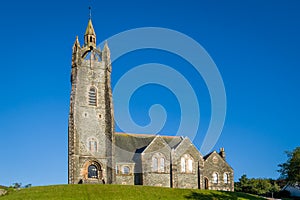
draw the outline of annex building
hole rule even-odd
[[[214,151],[204,157],[187,137],[150,135],[144,134],[116,133],[114,127],[114,114],[111,83],[111,77],[112,67],[110,57],[110,52],[107,42],[104,46],[102,50],[96,47],[96,35],[90,18],[84,37],[84,43],[81,45],[77,36],[73,48],[72,55],[71,86],[70,105],[68,133],[68,180],[69,184],[117,184],[140,185],[180,188],[192,188],[233,191],[234,187],[233,170],[226,161],[224,148],[221,148],[219,152]]]

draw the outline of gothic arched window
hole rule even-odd
[[[98,171],[96,166],[94,165],[90,165],[88,168],[88,178],[98,178]]]
[[[89,91],[89,100],[88,102],[90,106],[97,106],[97,89],[95,87],[91,87]]]
[[[213,183],[217,184],[218,182],[218,175],[215,171],[215,173],[213,173]]]

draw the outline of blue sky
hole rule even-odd
[[[172,29],[188,35],[204,47],[216,64],[224,81],[227,98],[227,109],[225,125],[222,134],[214,148],[225,147],[228,161],[235,171],[235,180],[245,173],[250,177],[278,178],[277,165],[286,160],[284,150],[291,150],[299,146],[300,136],[299,120],[300,106],[299,81],[300,69],[299,53],[300,39],[300,2],[296,0],[285,1],[281,0],[264,1],[254,0],[236,1],[230,0],[226,1],[214,0],[204,1],[180,0],[124,1],[37,1],[11,1],[1,2],[0,11],[1,68],[0,79],[1,96],[0,101],[0,153],[1,157],[0,172],[0,185],[10,185],[15,182],[30,183],[34,185],[62,184],[67,183],[67,133],[70,86],[71,48],[77,34],[82,44],[83,35],[88,22],[88,5],[92,2],[93,10],[93,22],[99,42],[125,30],[142,27],[162,27]],[[124,73],[137,65],[154,62],[166,64],[177,70],[189,80],[197,94],[201,112],[200,130],[193,141],[199,150],[210,119],[210,99],[206,86],[202,79],[185,60],[171,53],[155,50],[141,50],[124,55],[113,64],[112,82],[113,86]],[[165,108],[169,118],[160,133],[171,135],[177,131],[180,115],[180,109],[176,97],[166,88],[156,85],[146,85],[135,92],[130,103],[130,110],[133,118],[138,124],[145,125],[149,123],[148,110],[152,104],[161,103]]]

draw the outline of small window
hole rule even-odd
[[[91,152],[97,152],[98,150],[98,144],[96,139],[94,138],[89,138],[88,141],[88,150]]]
[[[118,165],[116,165],[115,171],[116,169],[116,174],[120,173],[118,171]]]
[[[226,183],[227,185],[229,177],[228,173],[224,173],[223,177],[225,185]]]
[[[123,168],[122,173],[125,174],[129,174],[130,172],[130,168],[127,166],[123,166]]]
[[[91,87],[89,91],[89,102],[88,102],[90,106],[97,106],[97,91],[95,87]]]
[[[160,158],[160,170],[158,171],[162,172],[166,171],[164,170],[165,166],[165,159],[164,158]]]
[[[90,38],[90,42],[93,42],[93,39],[91,35]]]
[[[90,165],[88,168],[88,178],[98,178],[98,171],[96,166],[94,165]]]
[[[188,172],[192,172],[193,170],[193,160],[192,159],[188,159]]]
[[[218,182],[218,174],[217,173],[213,173],[213,183],[217,184]]]
[[[153,157],[152,160],[152,171],[157,172],[158,170],[158,159],[155,157]]]
[[[184,167],[186,167],[185,162],[185,158],[183,157],[181,157],[181,172],[186,172],[186,168]]]

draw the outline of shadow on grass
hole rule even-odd
[[[218,194],[212,193],[212,194],[210,193],[206,194],[200,193],[202,194],[195,192],[191,192],[191,194],[185,196],[186,199],[201,200],[199,199],[204,200],[223,200],[227,199],[225,200],[232,199],[236,200],[239,198],[235,197],[235,198],[230,195],[226,194]]]
[[[263,198],[251,196],[246,194],[240,193],[237,196],[237,193],[226,192],[210,193],[201,193],[193,192],[193,191],[188,195],[184,195],[185,199],[202,200],[243,200],[241,199],[248,200],[259,200],[263,199]]]

